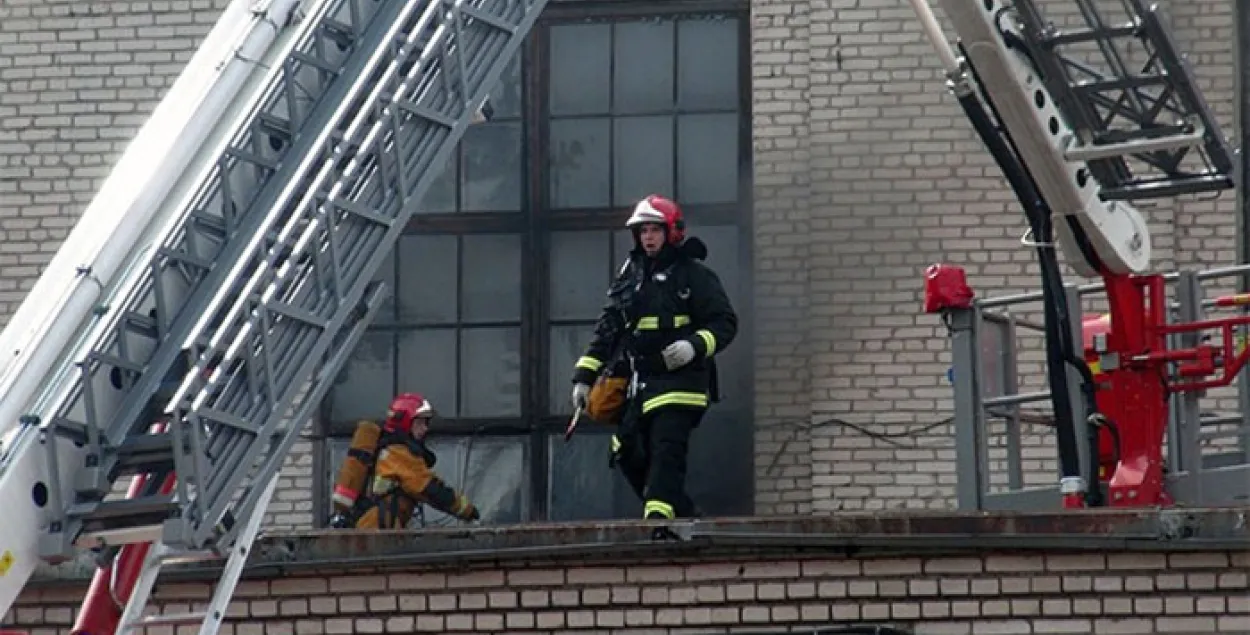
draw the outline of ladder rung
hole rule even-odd
[[[201,622],[208,614],[204,612],[193,612],[189,613],[167,614],[146,615],[132,622],[130,626],[138,627],[160,625],[169,625],[188,624]]]
[[[176,552],[161,556],[160,561],[162,565],[174,565],[178,564],[222,560],[224,557],[211,551],[196,551],[192,552]]]
[[[1109,38],[1127,37],[1136,35],[1140,27],[1135,23],[1098,30],[1092,29],[1086,29],[1059,33],[1042,39],[1047,45],[1056,46],[1093,41],[1102,38]]]
[[[515,26],[500,18],[465,4],[458,9],[462,14],[489,25],[502,31],[510,36],[515,30]]]
[[[1199,145],[1204,141],[1205,130],[1199,127],[1195,132],[1181,135],[1175,135],[1151,139],[1134,140],[1118,143],[1099,145],[1080,145],[1070,142],[1064,153],[1067,159],[1077,161],[1087,161],[1127,156],[1152,152],[1172,150]]]
[[[172,495],[161,495],[96,502],[75,504],[69,508],[69,515],[78,516],[85,520],[96,521],[116,520],[141,516],[158,515],[164,515],[179,509],[179,505],[174,501]]]
[[[163,524],[151,524],[138,526],[82,532],[73,544],[81,548],[91,549],[129,544],[157,542],[163,538]]]
[[[163,433],[134,435],[125,439],[116,449],[118,457],[117,469],[122,473],[133,473],[174,469],[173,438],[172,433],[162,432]]]

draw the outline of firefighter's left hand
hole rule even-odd
[[[692,344],[686,340],[678,340],[663,349],[662,354],[666,367],[670,370],[675,370],[691,362],[694,358],[695,354],[695,350]]]

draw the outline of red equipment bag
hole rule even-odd
[[[949,309],[966,309],[971,307],[971,303],[975,295],[967,283],[965,270],[958,266],[943,264],[933,264],[926,269],[924,291],[924,309],[926,313],[934,313]]]

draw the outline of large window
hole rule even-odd
[[[751,511],[749,242],[739,230],[748,221],[749,116],[743,105],[745,13],[730,3],[722,13],[687,13],[679,0],[643,17],[614,15],[595,5],[553,4],[493,95],[494,120],[469,129],[453,159],[416,208],[413,222],[380,272],[395,292],[327,397],[319,423],[326,438],[319,462],[320,491],[326,492],[358,418],[378,418],[395,392],[419,391],[432,400],[442,415],[429,444],[439,457],[436,469],[450,483],[466,489],[491,523],[640,516],[641,504],[607,462],[609,431],[584,422],[573,442],[564,443],[572,364],[585,348],[609,281],[632,245],[622,224],[631,203],[653,191],[676,197],[686,210],[691,232],[709,244],[710,258],[743,318],[739,342],[719,358],[722,397],[698,432],[687,485],[707,513],[740,514]],[[427,525],[452,521],[427,511]]]

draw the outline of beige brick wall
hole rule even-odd
[[[840,508],[948,507],[953,504],[953,442],[949,425],[914,433],[917,425],[940,421],[951,413],[950,390],[944,378],[950,357],[944,332],[933,317],[920,314],[920,273],[928,263],[943,260],[965,264],[982,293],[1035,288],[1033,256],[1017,244],[1024,222],[999,174],[941,83],[929,45],[921,37],[906,2],[889,0],[826,3],[803,0],[751,0],[754,108],[756,299],[757,506],[760,513],[828,512]],[[11,314],[123,149],[213,22],[225,0],[69,3],[46,0],[7,0],[0,4],[0,324]],[[1233,256],[1231,194],[1218,201],[1186,201],[1152,207],[1160,267],[1228,262]],[[1191,0],[1173,6],[1178,41],[1188,51],[1225,130],[1232,131],[1231,1]],[[288,461],[288,481],[270,514],[273,527],[308,523],[311,456],[305,443]],[[1029,430],[1031,481],[1050,482],[1053,467],[1045,428]],[[1040,352],[1035,339],[1022,371],[1040,378]],[[1058,19],[1075,11],[1068,0],[1046,0]]]
[[[428,568],[324,577],[286,576],[240,584],[221,635],[446,632],[692,634],[810,628],[857,622],[892,623],[925,635],[1229,633],[1250,632],[1250,586],[1247,582],[1247,553],[1003,554],[966,557],[934,557],[710,560],[698,562],[558,563],[449,572]],[[2,623],[42,635],[68,633],[84,588],[71,586],[27,591]],[[200,608],[210,592],[207,583],[169,583],[158,586],[156,597],[163,612],[183,612]]]

